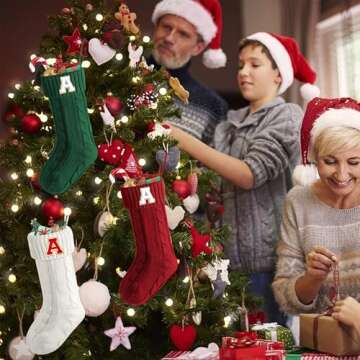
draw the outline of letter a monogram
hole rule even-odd
[[[140,198],[139,205],[142,206],[146,204],[147,202],[150,204],[155,203],[155,200],[150,190],[150,187],[144,187],[140,188]]]
[[[70,76],[71,75],[65,75],[67,76],[62,76],[60,79],[61,82],[59,92],[62,95],[66,93],[67,92],[73,92],[76,90],[74,86],[71,81]]]
[[[56,238],[50,238],[49,241],[47,255],[54,255],[53,251],[56,251],[57,254],[62,254],[63,252],[58,243]]]

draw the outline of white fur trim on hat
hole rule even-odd
[[[210,42],[215,36],[217,32],[217,27],[210,13],[201,5],[197,2],[192,0],[161,0],[155,7],[154,11],[152,15],[152,20],[155,25],[159,19],[166,14],[175,15],[183,18],[195,26],[198,32],[202,37],[205,43],[209,44]]]
[[[319,175],[316,166],[312,164],[307,164],[309,165],[297,165],[294,170],[292,176],[292,178],[294,185],[299,185],[304,186],[312,184],[312,183],[318,179],[319,179]]]
[[[287,88],[291,85],[294,79],[294,72],[289,54],[284,46],[273,36],[265,32],[259,32],[246,37],[249,39],[256,40],[260,42],[268,49],[276,64],[279,70],[282,80],[281,84],[278,90],[279,95],[285,92]]]
[[[224,67],[226,64],[227,58],[225,54],[222,49],[209,49],[204,52],[203,57],[203,64],[207,67],[211,69],[219,68],[220,67]]]

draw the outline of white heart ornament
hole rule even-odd
[[[168,227],[172,230],[174,230],[184,218],[185,213],[184,209],[180,206],[177,206],[173,209],[172,210],[169,206],[165,205],[166,214],[168,222]]]
[[[202,318],[202,312],[200,311],[198,312],[193,312],[192,314],[192,318],[195,324],[199,326],[201,324]],[[190,301],[190,307],[191,309],[196,307],[197,303],[195,298],[192,298]]]
[[[116,53],[116,51],[110,47],[105,43],[103,43],[97,38],[93,38],[89,41],[88,46],[88,50],[91,56],[96,63],[97,65],[101,65],[107,62],[113,58]]]
[[[183,201],[183,204],[187,211],[191,214],[195,212],[198,209],[200,202],[199,196],[196,194],[186,197]]]
[[[109,211],[103,211],[98,214],[95,220],[94,228],[94,232],[99,234],[101,238],[102,237],[103,237],[108,228],[113,224],[114,217],[113,216]]]
[[[73,260],[74,264],[75,272],[79,271],[84,265],[87,259],[87,252],[85,248],[81,248],[81,249],[76,248],[73,254]]]

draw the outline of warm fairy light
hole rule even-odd
[[[14,274],[10,274],[8,277],[8,281],[11,283],[15,283],[17,279],[15,275]]]
[[[76,192],[77,197],[78,196],[82,196],[83,192],[80,190]]]
[[[167,89],[163,87],[159,89],[160,96],[161,95],[166,95],[167,93]]]
[[[48,116],[46,114],[42,113],[38,114],[37,114],[40,119],[42,123],[46,123],[48,120]]]
[[[56,58],[48,58],[46,61],[48,65],[53,66],[56,62]]]
[[[122,195],[121,191],[118,191],[117,193],[117,197],[120,199],[122,199]]]
[[[19,206],[17,204],[13,204],[11,207],[11,211],[15,213],[19,211]]]
[[[174,303],[172,299],[170,298],[168,298],[165,302],[166,306],[171,307],[173,304]]]
[[[88,25],[84,23],[82,26],[85,31],[87,31],[88,27]]]
[[[8,93],[8,97],[11,99],[13,99],[15,96],[15,94],[13,93]]]
[[[121,122],[125,124],[125,122],[126,124],[129,120],[128,116],[125,115],[121,117],[120,120]]]
[[[132,78],[132,82],[136,84],[140,81],[140,77],[136,76]]]
[[[149,43],[151,39],[150,38],[149,36],[145,35],[143,38],[143,42],[145,43]]]
[[[100,198],[98,197],[94,197],[93,200],[93,202],[95,205],[99,203]]]
[[[177,261],[177,264],[180,264],[181,260],[180,262],[180,259],[175,260]]]
[[[34,90],[39,92],[40,90],[40,86],[36,85],[32,88],[34,88]]]
[[[98,185],[102,183],[102,179],[98,177],[95,177],[94,181],[96,185],[97,184]]]
[[[42,202],[41,197],[40,199],[37,195],[34,199],[34,204],[36,205],[40,205]]]
[[[157,102],[153,102],[152,104],[151,102],[150,108],[154,110],[156,110],[158,106]]]
[[[130,317],[133,317],[135,314],[136,313],[134,309],[133,308],[129,308],[127,311],[127,315]]]
[[[122,53],[118,53],[115,55],[115,59],[119,61],[120,61],[124,58],[123,57]]]
[[[102,257],[97,257],[96,261],[97,265],[102,266],[105,264],[105,259]]]
[[[227,316],[225,317],[224,318],[224,326],[225,328],[229,327],[230,324],[232,319],[231,320],[231,316]]]
[[[4,314],[6,311],[5,307],[2,305],[0,305],[0,314]]]
[[[138,162],[140,166],[144,166],[146,164],[146,160],[142,158],[141,159],[140,158]]]
[[[0,255],[4,255],[5,253],[5,248],[2,246],[0,246]]]
[[[102,21],[104,17],[103,16],[102,14],[98,13],[95,18],[96,18],[96,20],[100,22],[101,21]]]
[[[14,172],[14,174],[13,172],[10,176],[12,180],[17,180],[19,178],[18,174]]]
[[[21,88],[21,84],[17,83],[16,85],[15,83],[15,89],[19,90]]]
[[[32,157],[29,155],[27,155],[24,161],[26,162],[24,163],[31,164],[32,162]]]
[[[26,176],[30,178],[34,176],[34,170],[30,168],[28,170],[27,168],[26,175]]]
[[[91,66],[91,62],[87,60],[84,60],[81,65],[83,68],[89,68]]]
[[[181,162],[179,161],[176,166],[176,169],[179,169],[181,166]]]
[[[64,216],[70,216],[72,212],[71,208],[69,207],[65,207],[64,210]]]
[[[136,37],[134,35],[130,35],[132,36],[129,36],[129,39],[131,42],[136,40]]]
[[[183,279],[183,283],[188,283],[190,279],[189,276],[187,276]]]
[[[78,59],[74,58],[70,60],[71,63],[76,64],[78,63]]]
[[[95,110],[91,108],[89,108],[88,107],[87,112],[90,114],[94,113]]]

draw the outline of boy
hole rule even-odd
[[[299,144],[299,129],[303,113],[298,105],[287,103],[279,96],[292,84],[294,77],[309,84],[303,85],[309,97],[316,96],[317,88],[312,85],[315,81],[316,75],[302,55],[294,39],[274,34],[260,32],[247,37],[240,43],[239,54],[239,69],[237,77],[239,88],[242,95],[249,102],[249,106],[236,111],[228,111],[227,120],[217,126],[214,139],[215,150],[177,128],[173,127],[171,134],[179,143],[179,147],[223,177],[223,198],[225,209],[223,221],[232,226],[231,237],[225,245],[225,252],[231,262],[231,269],[250,274],[251,286],[250,291],[264,298],[264,308],[268,321],[285,322],[275,302],[271,288],[275,267],[275,247],[278,237],[283,199],[291,186],[291,172],[298,162]]]

